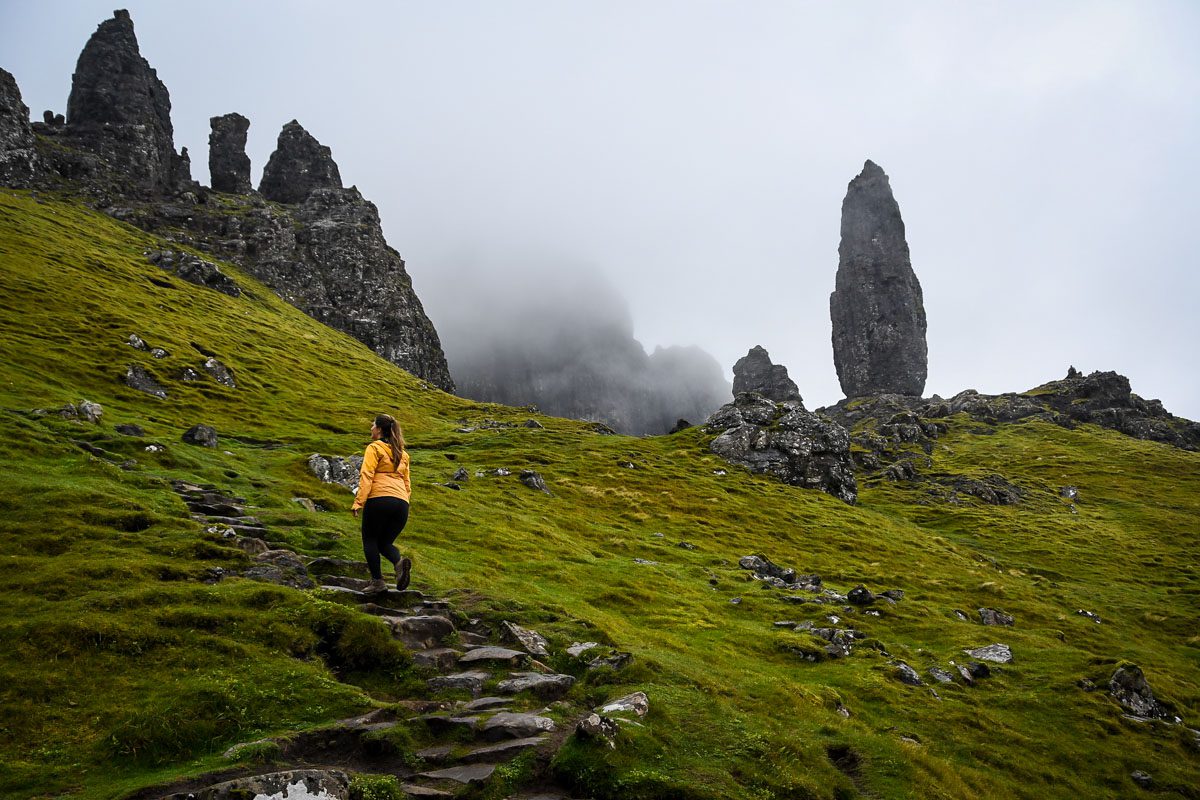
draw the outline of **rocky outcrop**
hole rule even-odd
[[[117,10],[112,19],[102,22],[87,43],[79,57],[67,106],[66,135],[74,144],[99,156],[112,174],[121,178],[127,191],[135,193],[163,194],[190,183],[190,175],[184,159],[174,149],[170,98],[166,87],[140,53],[132,21],[127,11]]]
[[[786,366],[773,364],[767,351],[762,346],[755,346],[742,358],[737,361],[733,368],[733,392],[734,396],[744,392],[755,392],[775,402],[794,401],[802,401],[798,386],[789,378]]]
[[[27,186],[37,173],[38,161],[35,145],[35,138],[29,121],[29,110],[22,100],[20,91],[13,76],[0,68],[0,185],[22,188]]]
[[[707,431],[719,433],[709,446],[712,451],[731,463],[745,466],[753,472],[770,474],[789,484],[819,489],[852,504],[857,500],[857,486],[850,454],[850,436],[844,428],[831,420],[806,411],[799,401],[775,403],[756,393],[743,393],[711,416],[706,423]]]
[[[210,118],[209,155],[209,167],[211,187],[216,191],[237,194],[247,194],[252,191],[251,174],[251,162],[245,151],[249,120],[236,112],[224,115]]]
[[[265,167],[259,190],[262,195],[269,200],[291,204],[304,202],[315,189],[343,189],[340,173],[329,148],[321,144],[296,121],[292,120],[284,126],[278,138],[277,146]]]
[[[927,375],[926,319],[921,288],[911,265],[904,225],[886,174],[879,166],[868,160],[860,174],[850,182],[842,207],[841,240],[835,290],[830,297],[834,359],[842,390],[849,397],[890,393],[921,396]]]

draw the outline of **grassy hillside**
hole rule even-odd
[[[400,545],[415,558],[414,586],[536,628],[558,645],[591,638],[634,654],[631,667],[582,680],[569,699],[577,709],[638,688],[652,701],[644,727],[624,730],[614,751],[568,741],[552,769],[596,797],[813,798],[1127,797],[1135,793],[1131,770],[1150,772],[1160,796],[1197,797],[1200,756],[1186,727],[1127,721],[1102,687],[1122,659],[1141,664],[1157,695],[1200,728],[1200,456],[1087,426],[1071,431],[1038,422],[989,428],[955,417],[933,453],[933,470],[979,477],[998,472],[1028,492],[1020,506],[953,505],[905,482],[863,486],[858,506],[728,468],[710,454],[702,430],[645,439],[599,435],[584,424],[538,416],[545,429],[479,426],[485,419],[522,424],[529,411],[465,402],[424,385],[346,336],[320,326],[229,265],[221,265],[246,291],[238,299],[184,282],[148,263],[143,252],[171,245],[61,199],[0,193],[0,543],[0,794],[6,797],[112,798],[157,781],[216,768],[230,744],[317,725],[423,692],[420,674],[374,620],[317,591],[299,591],[233,578],[207,585],[209,569],[245,566],[247,557],[190,519],[170,480],[206,482],[246,499],[277,541],[312,555],[360,555],[348,494],[307,474],[307,455],[359,453],[375,411],[392,411],[405,427],[414,465],[413,517]],[[830,588],[903,589],[906,598],[875,616],[789,602],[736,566],[750,552],[822,577]],[[906,686],[893,677],[897,658],[919,670],[965,660],[960,650],[994,642],[1010,644],[1016,659],[976,685]],[[771,623],[822,619],[832,610],[869,637],[848,658],[805,660],[823,642]],[[211,352],[233,371],[238,388],[177,378],[185,367],[199,368]],[[31,413],[87,398],[105,407],[97,425]],[[170,393],[164,401],[123,385],[127,365],[143,365]],[[215,426],[222,440],[217,450],[185,445],[180,434],[198,421]],[[983,627],[974,611],[986,605],[1015,615],[1013,628]],[[514,477],[524,467],[544,474],[552,496],[529,490]],[[132,332],[168,354],[158,360],[126,343]],[[472,475],[457,492],[440,486],[461,465]],[[310,497],[331,511],[306,512],[294,498]],[[118,434],[122,422],[143,426],[144,438]],[[1074,510],[1058,488],[1080,487]],[[1100,614],[1101,625],[1075,613],[1079,608]],[[475,475],[502,466],[514,476]]]

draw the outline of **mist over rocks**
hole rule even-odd
[[[921,286],[912,268],[903,222],[886,173],[869,159],[860,174],[850,182],[842,207],[841,239],[835,289],[830,298],[834,360],[841,388],[848,398],[887,393],[916,396],[923,394],[927,373],[926,319]]]
[[[251,172],[251,162],[245,151],[250,120],[236,112],[210,118],[209,155],[210,186],[216,191],[237,194],[247,194],[252,191]]]
[[[531,404],[550,415],[601,422],[620,432],[634,435],[667,433],[679,419],[703,419],[729,397],[729,386],[716,359],[697,347],[658,347],[649,355],[635,337],[627,303],[616,290],[594,275],[534,256],[514,265],[495,257],[460,259],[458,271],[437,276],[425,294],[438,321],[458,393],[472,399],[520,406]]]
[[[773,401],[781,402],[790,400],[802,401],[798,386],[789,378],[786,366],[773,364],[768,353],[763,347],[756,345],[743,357],[736,362],[733,367],[734,378],[732,391],[735,396],[743,392],[756,392]]]
[[[67,105],[66,132],[79,145],[99,156],[126,181],[128,190],[155,193],[167,192],[191,181],[190,172],[183,157],[174,150],[170,94],[150,65],[140,54],[132,20],[126,10],[117,10],[113,17],[100,24],[83,49],[78,60]]]
[[[282,203],[302,203],[314,189],[343,189],[340,171],[333,159],[330,148],[321,144],[295,119],[284,125],[279,135],[276,149],[268,159],[258,191],[267,199]]]

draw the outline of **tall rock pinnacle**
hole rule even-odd
[[[330,148],[323,145],[302,127],[298,121],[293,120],[284,126],[278,138],[277,146],[265,167],[259,190],[266,199],[283,203],[302,203],[315,188],[343,189],[339,170],[332,157]]]
[[[742,392],[756,392],[775,402],[794,401],[802,401],[798,386],[789,378],[786,366],[773,364],[767,351],[762,346],[756,346],[734,364],[733,393],[735,397]]]
[[[101,23],[79,56],[67,105],[67,123],[70,134],[81,146],[98,154],[129,182],[132,190],[156,193],[169,191],[190,178],[183,162],[174,150],[169,92],[140,53],[132,21],[127,11],[117,10],[112,18]]]
[[[834,360],[841,387],[847,397],[888,393],[921,396],[927,376],[926,318],[921,287],[911,265],[904,225],[886,173],[869,159],[860,174],[851,181],[842,207],[841,239],[835,289],[830,298]]]
[[[248,194],[252,189],[250,160],[245,151],[249,121],[245,116],[235,113],[210,118],[209,163],[211,187],[217,191],[235,194]]]

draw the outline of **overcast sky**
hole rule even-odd
[[[129,2],[141,49],[171,93],[177,145],[190,148],[194,177],[207,184],[208,117],[236,110],[251,119],[248,148],[257,180],[283,123],[295,118],[332,150],[343,177],[379,205],[389,241],[401,254],[433,320],[470,282],[466,266],[502,269],[526,261],[594,271],[626,294],[638,339],[646,346],[699,344],[727,368],[756,343],[789,368],[810,409],[841,398],[832,359],[828,302],[837,265],[840,206],[848,182],[870,157],[888,173],[904,219],[928,314],[929,375],[926,393],[1022,391],[1076,368],[1126,373],[1136,391],[1180,415],[1200,420],[1198,222],[1200,173],[1200,2],[701,2],[280,2]],[[78,52],[115,2],[0,0],[0,65],[14,74],[35,119],[47,108],[63,113]]]

